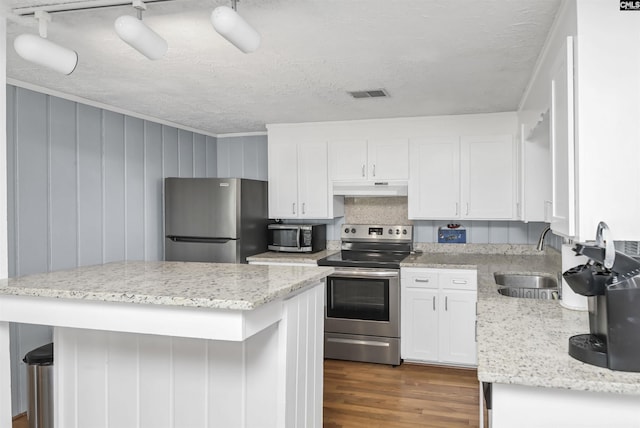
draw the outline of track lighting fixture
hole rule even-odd
[[[115,20],[115,31],[122,40],[151,60],[155,60],[160,58],[166,53],[168,46],[166,41],[142,21],[142,11],[147,9],[145,5],[141,0],[134,0],[132,5],[137,11],[137,18],[127,15],[121,16]]]
[[[255,51],[259,47],[261,40],[261,35],[237,13],[237,0],[232,0],[232,8],[225,6],[219,6],[211,13],[211,21],[214,28],[218,33],[243,52],[248,53]]]
[[[78,60],[78,56],[76,52],[52,42],[47,39],[47,23],[51,21],[50,15],[44,11],[36,11],[34,15],[39,22],[39,36],[32,34],[22,34],[16,37],[14,41],[14,49],[19,56],[26,60],[64,74],[69,75],[75,70]]]

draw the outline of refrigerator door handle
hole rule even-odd
[[[184,237],[168,235],[167,238],[174,242],[198,243],[226,243],[235,239],[232,238],[213,238],[191,237]]]

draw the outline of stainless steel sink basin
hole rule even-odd
[[[494,273],[495,283],[499,285],[498,293],[505,296],[522,298],[545,299],[558,299],[558,290],[556,278],[542,275],[522,274],[512,274]]]
[[[497,284],[508,287],[535,288],[535,289],[546,288],[557,288],[557,283],[556,279],[548,276],[525,274],[510,274],[494,273],[494,277]]]

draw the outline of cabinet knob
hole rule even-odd
[[[307,204],[303,202],[302,205],[302,214],[305,214],[306,212],[306,208],[305,210],[306,205]]]
[[[437,297],[433,296],[433,311],[437,310],[436,309],[436,298]]]
[[[363,163],[362,168],[362,177],[365,177],[365,166]]]
[[[374,163],[373,168],[373,177],[377,176],[376,175],[376,166]]]
[[[292,203],[292,214],[296,214],[295,207],[296,204],[294,203]]]

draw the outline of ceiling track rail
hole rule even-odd
[[[82,1],[59,4],[53,4],[37,6],[33,6],[22,8],[15,8],[10,12],[17,16],[25,16],[34,15],[36,11],[45,11],[51,13],[75,11],[97,9],[110,7],[131,5],[133,1],[113,0],[88,0],[86,1]],[[145,3],[154,3],[172,1],[176,0],[145,0]]]

